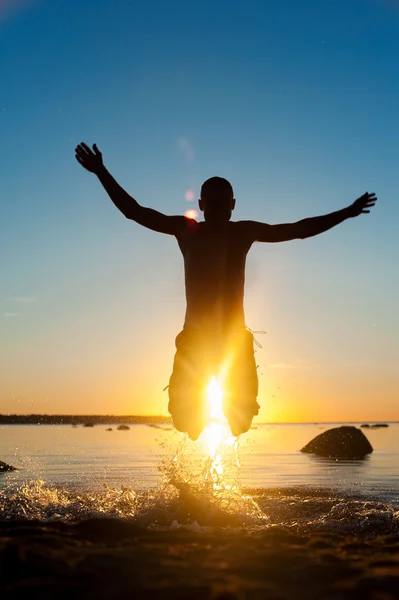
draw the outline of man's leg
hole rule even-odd
[[[199,436],[207,423],[207,409],[203,375],[204,355],[203,345],[198,336],[184,330],[176,337],[176,352],[168,389],[169,399],[168,409],[172,417],[175,428],[182,432],[187,432],[191,439],[196,440]]]
[[[259,413],[259,404],[257,403],[258,387],[258,380],[256,364],[254,355],[253,336],[248,330],[244,330],[236,335],[230,342],[227,354],[227,371],[224,386],[225,390],[224,403],[224,413],[229,422],[230,427],[233,435],[237,436],[249,430],[252,424],[253,417]]]

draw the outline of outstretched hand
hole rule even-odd
[[[354,217],[358,216],[363,213],[370,213],[370,208],[374,206],[377,200],[375,193],[370,193],[366,192],[353,203],[349,208],[351,215],[349,216]]]
[[[94,143],[92,151],[86,144],[82,142],[75,149],[75,158],[84,168],[90,172],[94,173],[98,173],[103,166],[102,154]]]

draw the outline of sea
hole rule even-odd
[[[189,527],[200,530],[218,526],[233,528],[282,527],[297,530],[361,532],[365,534],[399,534],[399,423],[388,423],[389,427],[362,429],[375,451],[362,460],[336,460],[320,458],[300,452],[301,448],[318,434],[339,424],[257,424],[247,433],[235,439],[225,430],[208,428],[195,443],[168,424],[133,424],[121,430],[115,425],[99,424],[92,427],[64,425],[0,425],[0,460],[18,469],[0,473],[0,519],[33,519],[74,522],[89,518],[111,517],[134,520],[146,527],[161,528]],[[362,423],[350,423],[358,428]]]

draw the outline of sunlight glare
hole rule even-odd
[[[198,213],[196,210],[192,209],[188,210],[184,213],[184,216],[190,219],[196,219],[198,215]]]
[[[223,411],[222,400],[223,402],[223,391],[221,386],[217,379],[213,376],[209,384],[207,389],[208,407],[209,413],[211,420],[219,421],[225,423],[226,421]]]
[[[221,451],[221,446],[224,441],[229,446],[228,440],[230,436],[229,428],[227,420],[223,412],[223,391],[221,386],[217,379],[213,376],[207,390],[208,408],[208,412],[210,420],[210,424],[205,429],[202,436],[206,449],[210,457],[215,458]]]

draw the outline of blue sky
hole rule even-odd
[[[246,306],[248,327],[267,331],[258,354],[262,420],[398,419],[399,304],[397,179],[399,152],[399,7],[397,2],[364,0],[210,2],[101,0],[43,0],[22,3],[12,12],[8,1],[0,7],[0,123],[1,127],[0,320],[0,412],[33,412],[166,413],[167,397],[161,390],[168,382],[174,350],[174,337],[182,327],[184,314],[183,265],[174,239],[141,229],[118,213],[95,179],[74,161],[74,146],[81,140],[99,145],[108,169],[139,202],[174,215],[196,206],[184,198],[188,188],[198,193],[201,182],[214,174],[231,179],[237,199],[236,219],[249,218],[273,223],[291,221],[343,208],[365,191],[375,191],[380,198],[373,212],[310,240],[253,247],[248,260]]]

